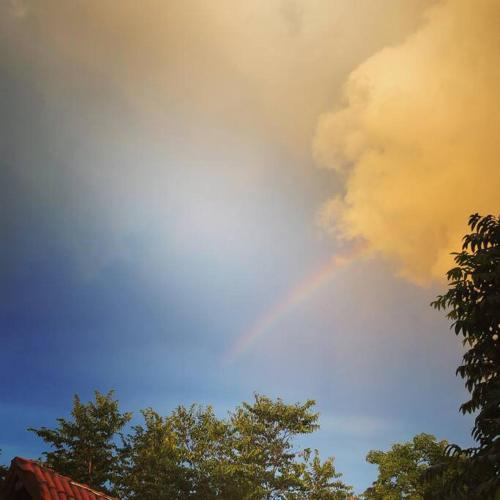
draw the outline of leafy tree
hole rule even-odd
[[[230,471],[227,465],[229,448],[227,440],[228,434],[227,423],[217,419],[211,407],[203,408],[194,404],[188,408],[180,406],[170,416],[162,417],[150,408],[142,411],[144,425],[133,426],[133,432],[124,438],[124,445],[121,451],[122,474],[121,489],[123,497],[138,499],[207,498],[221,497],[230,498],[227,492],[230,485]]]
[[[122,472],[121,491],[123,498],[138,499],[163,499],[182,498],[205,499],[217,498],[232,499],[346,499],[351,490],[341,480],[333,465],[333,458],[322,463],[317,452],[313,456],[310,450],[295,450],[292,441],[295,436],[312,432],[317,429],[318,415],[312,411],[313,401],[293,405],[285,404],[281,399],[273,400],[256,394],[253,403],[244,403],[225,419],[218,419],[210,406],[206,408],[195,405],[188,408],[180,406],[168,416],[162,417],[151,409],[143,410],[144,425],[133,426],[131,433],[125,437],[121,455]]]
[[[388,452],[373,450],[368,453],[366,458],[368,462],[378,466],[378,476],[376,480],[364,493],[364,498],[372,500],[397,500],[401,499],[420,500],[429,496],[436,488],[437,484],[427,480],[424,476],[424,472],[430,467],[446,460],[446,450],[448,443],[444,441],[436,441],[435,437],[429,434],[422,433],[414,437],[411,442],[394,444]]]
[[[314,450],[314,454],[307,448],[302,454],[305,460],[302,473],[303,487],[306,497],[310,500],[336,500],[355,499],[351,496],[352,488],[344,483],[339,479],[343,474],[337,473],[334,466],[333,458],[331,457],[321,463],[318,450]],[[296,498],[304,498],[304,495],[300,495]]]
[[[351,489],[339,481],[330,481],[339,477],[334,469],[332,458],[323,465],[316,454],[310,468],[308,452],[296,451],[293,446],[292,438],[298,435],[311,433],[319,428],[318,415],[311,410],[315,403],[312,399],[303,404],[287,405],[279,398],[275,401],[256,393],[253,404],[244,403],[230,416],[233,444],[236,455],[235,463],[241,476],[249,484],[253,484],[253,498],[346,498]],[[299,456],[306,458],[305,463],[298,460]],[[326,496],[339,493],[340,497]],[[313,497],[312,487],[316,490]]]
[[[463,344],[468,348],[456,373],[465,379],[465,384],[471,395],[470,399],[461,406],[462,413],[476,413],[475,423],[472,434],[477,443],[476,447],[464,450],[455,445],[450,446],[449,453],[454,457],[463,473],[449,484],[449,494],[457,498],[491,498],[500,488],[500,283],[500,218],[492,215],[484,216],[475,213],[469,218],[470,233],[464,237],[462,251],[454,254],[456,266],[447,273],[449,289],[446,294],[438,296],[432,304],[433,308],[449,310],[447,316],[452,322],[455,333],[463,338]]]
[[[3,465],[0,465],[0,492],[8,471],[8,467]],[[0,448],[0,455],[2,454],[2,450]]]
[[[281,400],[274,401],[264,396],[256,395],[253,404],[243,403],[231,416],[231,424],[233,431],[233,443],[236,453],[236,461],[242,474],[249,481],[254,481],[258,494],[258,498],[272,498],[273,493],[280,494],[300,488],[300,480],[296,466],[296,455],[292,447],[291,440],[293,436],[310,433],[319,428],[317,423],[318,415],[310,410],[315,401],[308,401],[303,404],[287,405]]]
[[[113,391],[103,394],[95,390],[95,400],[84,404],[76,394],[74,398],[71,419],[57,418],[58,427],[54,429],[43,427],[39,429],[29,429],[51,446],[55,450],[44,453],[48,465],[63,474],[97,489],[107,491],[115,478],[117,472],[116,463],[117,447],[115,441],[117,434],[131,418],[131,413],[121,413]]]
[[[142,410],[143,424],[134,425],[127,435],[120,433],[132,416],[128,413],[121,413],[112,391],[107,394],[95,393],[95,400],[85,404],[75,395],[71,420],[60,418],[56,429],[30,429],[56,450],[44,453],[49,466],[60,472],[95,488],[120,494],[121,498],[146,500],[187,499],[209,500],[214,498],[255,500],[268,499],[284,499],[337,500],[349,498],[352,489],[340,480],[341,474],[336,472],[332,457],[322,462],[317,451],[294,449],[293,440],[298,435],[311,433],[318,428],[318,414],[312,411],[314,400],[292,405],[256,394],[252,403],[243,403],[224,419],[218,419],[212,408],[193,405],[189,407],[179,406],[170,415],[163,417],[150,408]],[[116,444],[117,436],[121,436],[121,445]]]

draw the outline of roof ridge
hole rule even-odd
[[[117,497],[113,497],[92,488],[89,485],[77,482],[70,477],[60,473],[38,460],[29,459],[22,457],[17,456],[12,459],[12,463],[17,463],[21,468],[23,464],[30,465],[33,467],[37,467],[43,471],[49,472],[51,474],[59,477],[63,479],[75,487],[84,489],[90,492],[96,496],[104,499],[113,500],[118,500]],[[38,477],[36,481],[49,484],[49,482],[42,474],[42,478]]]
[[[116,497],[113,497],[109,496],[104,493],[98,491],[85,484],[80,483],[69,478],[70,479],[70,483],[74,485],[85,489],[90,491],[95,494],[101,496],[105,498],[113,499]]]
[[[21,460],[25,462],[28,462],[53,473],[54,474],[67,479],[71,482],[74,482],[73,479],[68,476],[62,474],[57,471],[39,460],[32,459],[28,459],[21,457],[14,457],[13,461],[16,460]],[[81,485],[82,486],[86,486],[81,484],[75,482],[75,484]]]

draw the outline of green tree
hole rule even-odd
[[[308,434],[319,428],[317,423],[318,415],[311,411],[314,401],[308,401],[303,404],[287,405],[280,399],[274,401],[264,396],[255,394],[253,404],[244,403],[230,416],[233,438],[233,445],[236,452],[236,462],[243,476],[254,482],[258,498],[272,498],[273,494],[280,495],[300,488],[300,479],[296,466],[296,454],[293,449],[292,442],[292,437],[303,434]]]
[[[500,266],[500,218],[492,215],[484,216],[475,213],[469,218],[470,233],[464,237],[462,251],[454,254],[456,266],[447,273],[448,283],[448,293],[439,296],[431,305],[435,308],[448,310],[447,316],[452,322],[452,327],[457,335],[461,336],[467,349],[456,372],[464,379],[471,396],[461,407],[462,413],[476,413],[475,422],[472,434],[477,443],[476,447],[464,450],[455,445],[449,446],[450,455],[456,458],[463,473],[449,483],[449,494],[457,498],[491,498],[500,488]]]
[[[317,449],[313,453],[307,448],[302,454],[304,458],[304,463],[302,466],[302,472],[303,490],[306,494],[297,496],[297,498],[306,498],[310,500],[344,500],[348,498],[355,498],[352,495],[352,487],[348,486],[341,480],[342,474],[336,472],[332,456],[322,463]]]
[[[141,499],[206,498],[230,498],[227,490],[231,487],[230,469],[228,465],[229,451],[227,422],[217,419],[211,407],[203,408],[197,405],[193,405],[188,408],[180,406],[167,417],[162,417],[150,408],[142,411],[145,425],[137,425],[132,428],[132,432],[123,439],[124,446],[121,450],[122,478],[120,485],[122,494],[125,498]]]
[[[8,467],[3,465],[0,465],[0,492],[8,471]],[[0,448],[0,455],[2,454],[2,450]]]
[[[372,500],[397,500],[401,499],[418,500],[426,498],[433,493],[437,485],[431,481],[427,480],[424,475],[425,471],[436,464],[441,464],[447,459],[446,450],[448,443],[444,441],[436,441],[435,437],[429,434],[422,433],[414,437],[410,442],[394,444],[388,452],[373,450],[368,453],[366,458],[368,462],[378,466],[378,476],[376,480],[364,493],[364,498]]]
[[[311,467],[308,467],[309,457],[303,450],[295,450],[292,439],[297,436],[311,433],[318,429],[318,414],[312,411],[315,402],[310,400],[292,405],[286,404],[279,398],[274,401],[267,397],[256,394],[253,403],[242,403],[230,417],[230,422],[236,466],[241,478],[247,483],[253,485],[251,498],[336,498],[327,494],[339,494],[341,498],[346,498],[351,489],[339,481],[329,481],[339,477],[334,469],[332,458],[322,465],[316,455]],[[316,490],[313,497],[312,489],[313,485]],[[306,458],[305,462],[298,459],[302,457]]]
[[[95,390],[95,400],[84,404],[76,394],[74,398],[71,419],[57,418],[58,426],[54,429],[43,427],[39,429],[29,429],[51,446],[55,451],[44,452],[47,464],[58,472],[97,489],[108,491],[116,477],[117,472],[116,467],[117,446],[115,441],[118,434],[131,417],[131,413],[121,413],[113,391],[103,394]]]
[[[164,418],[151,409],[143,410],[144,424],[134,426],[131,433],[124,437],[121,453],[122,477],[120,488],[123,498],[138,499],[173,499],[177,498],[210,499],[214,498],[235,499],[346,499],[351,490],[341,480],[333,465],[333,458],[322,463],[317,452],[313,454],[308,450],[294,450],[293,439],[297,435],[310,433],[317,429],[318,415],[312,411],[313,401],[292,405],[256,394],[252,403],[243,403],[225,419],[218,419],[210,406],[205,408],[195,405],[188,408],[181,406]]]

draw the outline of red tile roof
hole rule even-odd
[[[87,486],[76,482],[70,478],[59,474],[51,469],[41,465],[35,461],[17,457],[12,460],[10,469],[7,475],[4,487],[4,494],[14,490],[16,482],[20,481],[34,500],[120,500],[94,490]]]

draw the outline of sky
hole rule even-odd
[[[38,457],[44,446],[25,428],[55,425],[55,418],[69,414],[73,393],[89,400],[95,390],[114,389],[124,411],[152,406],[165,415],[179,404],[212,404],[220,416],[258,392],[292,402],[316,399],[322,429],[303,442],[319,448],[323,457],[333,455],[344,479],[360,493],[377,476],[375,467],[364,462],[365,454],[426,431],[459,444],[469,444],[472,419],[457,412],[467,395],[455,372],[463,350],[442,312],[433,311],[428,304],[447,287],[443,275],[452,264],[450,252],[458,250],[470,213],[496,213],[500,210],[499,107],[500,4],[494,0],[337,0],[256,0],[252,2],[185,0],[75,0],[5,0],[0,3],[0,335],[0,460],[7,464],[13,456]]]

